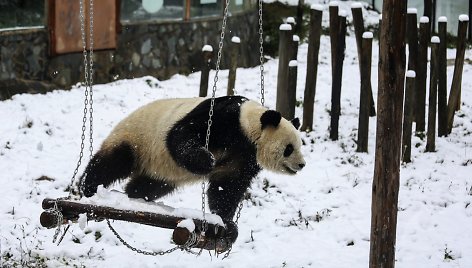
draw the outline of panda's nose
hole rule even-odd
[[[302,163],[298,165],[301,170],[305,165],[305,163]]]

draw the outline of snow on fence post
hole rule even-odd
[[[369,117],[370,103],[372,94],[371,77],[372,44],[373,34],[370,32],[365,32],[362,36],[362,52],[360,60],[361,72],[360,102],[359,115],[358,137],[357,144],[357,152],[368,152],[368,143],[369,121]]]
[[[276,106],[276,110],[278,111],[285,117],[289,115],[288,90],[288,66],[290,59],[291,54],[292,32],[292,28],[290,24],[281,24],[279,28],[279,60],[277,80],[277,89]]]
[[[449,94],[449,100],[447,104],[447,115],[448,133],[451,133],[452,129],[452,124],[454,120],[454,112],[460,109],[461,101],[461,94],[462,72],[464,65],[465,43],[467,36],[467,25],[469,22],[469,16],[465,15],[459,15],[459,25],[457,29],[456,59],[454,63],[454,73],[452,77],[452,81],[451,90]]]
[[[417,17],[417,8],[407,8],[407,31],[408,53],[408,70],[412,70],[417,72],[418,56],[418,40]],[[418,81],[419,80],[415,79],[415,83],[414,98],[416,98],[416,94],[418,87]],[[414,116],[413,120],[416,121],[415,107],[413,110]]]
[[[345,50],[346,24],[346,17],[347,15],[345,11],[339,11],[339,27],[337,35],[337,45],[335,51],[335,58],[332,85],[331,108],[330,140],[338,140],[339,117],[341,110],[340,100],[341,96],[342,78],[343,63],[345,54]]]
[[[370,248],[369,268],[395,268],[395,248],[398,205],[398,198],[400,170],[402,123],[405,68],[405,23],[406,1],[390,0],[383,0],[383,17],[380,41],[381,45],[379,65],[378,109],[377,122],[375,160],[372,190]]]
[[[453,77],[449,96],[448,105],[448,115],[447,119],[448,125],[448,133],[451,133],[453,124],[453,120],[454,114],[457,108],[460,107],[460,101],[462,76],[466,43],[465,45],[466,39],[467,29],[469,18],[467,15],[460,15],[459,18],[458,32],[457,36],[456,55]]]
[[[303,131],[311,131],[313,127],[314,100],[316,92],[316,87],[318,68],[318,60],[320,44],[321,29],[322,13],[323,7],[318,4],[311,5],[310,16],[310,23],[308,44],[307,63],[307,68],[303,108],[303,121],[301,129]]]
[[[335,64],[336,53],[338,32],[339,26],[339,5],[337,1],[331,1],[329,4],[329,33],[330,37],[331,53],[331,57],[332,75],[334,74]]]
[[[438,136],[445,136],[448,134],[447,125],[447,17],[442,16],[438,18],[438,36],[440,39],[440,43],[438,49]]]
[[[430,75],[430,82],[429,101],[428,105],[429,107],[428,118],[427,141],[426,148],[426,152],[434,152],[435,150],[436,121],[436,111],[437,97],[438,75],[438,47],[440,42],[439,37],[433,36],[431,39],[431,52]]]
[[[289,62],[288,75],[288,87],[287,91],[288,99],[288,112],[287,116],[283,116],[287,119],[290,120],[294,118],[295,116],[296,97],[297,77],[298,72],[297,70],[298,64],[296,60],[292,60]]]
[[[359,2],[355,2],[351,5],[351,9],[353,17],[353,21],[355,32],[355,33],[357,48],[360,72],[362,72],[361,59],[363,38],[362,38],[364,31],[364,23],[362,9],[362,4]],[[371,116],[375,116],[376,114],[375,107],[375,103],[373,97],[372,92],[371,90],[370,97],[370,108],[369,115]]]
[[[213,52],[213,49],[211,45],[204,45],[202,49],[202,56],[203,60],[201,70],[201,75],[200,86],[199,97],[206,97],[207,95],[208,89],[209,73],[211,68]]]
[[[402,147],[402,162],[408,163],[411,162],[411,144],[412,128],[413,116],[414,86],[416,82],[416,73],[412,70],[407,70],[406,75],[405,98],[404,105],[403,124]]]
[[[428,50],[430,38],[430,29],[429,18],[424,16],[420,18],[419,37],[418,60],[417,65],[416,78],[417,80],[416,84],[417,86],[414,106],[416,110],[414,114],[416,115],[416,132],[425,132],[425,118],[426,86],[427,73],[428,55]]]
[[[227,95],[229,96],[234,95],[235,82],[236,78],[236,70],[237,70],[240,42],[240,38],[236,36],[235,36],[231,38],[231,43],[230,54],[231,52],[230,61],[230,65],[228,78]]]

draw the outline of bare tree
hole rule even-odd
[[[375,161],[372,195],[372,208],[369,264],[371,268],[381,267],[386,268],[395,267],[395,249],[399,185],[403,106],[405,67],[406,1],[384,0],[383,5],[380,41],[379,79],[378,98],[378,108]]]

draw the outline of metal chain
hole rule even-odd
[[[198,240],[196,235],[193,231],[190,238],[185,244],[181,246],[177,246],[167,250],[163,251],[148,251],[142,250],[132,246],[124,240],[112,226],[109,219],[106,219],[109,228],[117,238],[118,238],[121,243],[131,250],[140,254],[151,256],[162,256],[173,252],[178,249],[184,250],[188,252],[197,255],[199,254],[190,250],[191,247],[196,244]]]
[[[260,70],[261,96],[261,103],[263,107],[264,105],[265,101],[264,76],[264,56],[263,41],[264,43],[263,36],[263,13],[262,15],[263,8],[262,10],[263,4],[263,0],[259,0],[259,42],[260,48],[259,46],[260,54]]]
[[[89,14],[90,14],[89,18],[90,22],[89,45],[89,79],[88,83],[90,95],[89,98],[89,119],[90,123],[89,128],[89,140],[90,148],[89,146],[90,155],[90,159],[92,159],[93,153],[93,75],[94,69],[93,71],[94,63],[93,59],[94,39],[94,5],[93,0],[90,0],[90,10]]]
[[[90,86],[89,77],[89,67],[87,53],[86,45],[85,26],[85,21],[84,0],[80,0],[80,18],[81,34],[83,49],[84,78],[85,90],[84,107],[83,111],[81,141],[79,157],[77,164],[70,181],[68,198],[72,198],[74,187],[74,182],[77,175],[79,169],[82,163],[83,154],[85,145],[84,146],[85,140],[85,134],[87,118],[88,109],[89,101],[89,84]]]
[[[208,115],[208,121],[206,134],[205,145],[205,149],[208,150],[209,148],[209,141],[211,132],[212,120],[213,115],[214,111],[215,97],[217,88],[218,76],[220,69],[220,64],[222,56],[222,52],[224,41],[228,14],[229,0],[226,0],[225,3],[224,13],[223,15],[219,46],[217,56],[216,69],[212,91],[209,114]],[[203,215],[202,224],[202,233],[204,236],[207,229],[206,212],[205,203],[206,205],[206,183],[204,179],[201,186],[202,190],[202,217]]]

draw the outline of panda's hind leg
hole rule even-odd
[[[125,188],[126,192],[130,198],[141,198],[147,201],[151,201],[157,199],[166,195],[172,192],[176,189],[176,186],[166,182],[164,180],[150,177],[146,175],[140,175],[132,178],[128,183]]]
[[[80,186],[83,194],[87,197],[89,197],[95,194],[99,185],[106,187],[118,180],[123,179],[129,176],[133,170],[135,165],[135,157],[131,146],[127,143],[121,143],[108,150],[104,150],[102,149],[95,154],[89,163],[81,179],[81,184]]]

